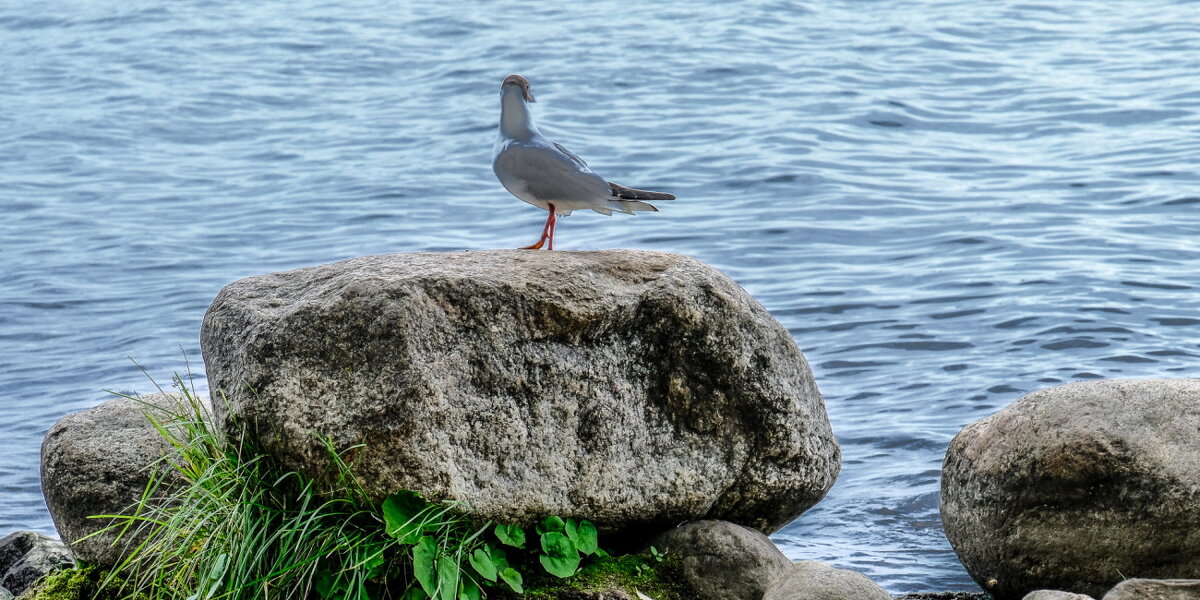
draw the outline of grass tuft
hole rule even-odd
[[[125,560],[113,570],[124,580],[122,590],[152,599],[189,600],[271,598],[302,598],[314,595],[318,574],[342,580],[347,589],[366,589],[366,570],[358,567],[383,553],[389,545],[380,517],[339,452],[325,439],[338,489],[321,489],[315,481],[281,468],[246,442],[232,443],[213,424],[207,407],[177,375],[172,396],[178,404],[146,405],[146,415],[160,435],[174,448],[153,473],[141,500],[129,516],[118,516],[111,527],[121,531],[121,540],[143,540],[128,551]]]
[[[379,504],[370,499],[345,457],[359,446],[338,450],[328,438],[321,438],[330,463],[319,481],[281,467],[242,436],[235,443],[214,425],[208,408],[178,375],[165,402],[152,405],[142,398],[148,420],[172,449],[153,469],[141,499],[127,515],[102,515],[113,522],[104,531],[119,533],[118,542],[126,544],[123,561],[99,579],[98,588],[113,594],[100,600],[241,600],[279,598],[337,600],[481,600],[486,597],[547,599],[581,590],[621,589],[634,598],[640,592],[658,600],[681,600],[688,595],[666,581],[677,581],[675,563],[653,550],[650,555],[612,557],[598,547],[596,527],[585,519],[546,517],[529,533],[518,525],[481,522],[461,503],[428,501],[413,491],[398,491]],[[76,595],[61,600],[77,600],[88,596]]]

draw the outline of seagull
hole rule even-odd
[[[583,160],[560,144],[544,137],[533,122],[529,104],[535,102],[528,79],[520,75],[511,75],[504,79],[501,88],[501,114],[498,139],[493,148],[493,170],[504,187],[516,198],[548,211],[548,217],[538,242],[521,249],[541,249],[544,245],[552,251],[556,216],[568,216],[575,210],[590,210],[607,215],[617,212],[631,214],[637,211],[655,211],[659,210],[647,201],[672,200],[676,197],[668,193],[634,189],[610,182],[592,171]]]

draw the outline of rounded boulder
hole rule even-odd
[[[143,494],[157,464],[172,448],[148,419],[147,412],[163,418],[162,407],[174,414],[183,409],[177,396],[154,394],[137,399],[116,398],[89,409],[65,416],[54,424],[44,437],[41,450],[41,478],[43,494],[55,525],[62,539],[81,561],[108,567],[117,564],[129,549],[141,542],[134,526],[120,541],[112,518],[94,518],[101,515],[130,515]],[[198,398],[203,411],[208,411],[207,398]],[[163,467],[159,472],[170,479],[172,471]]]
[[[368,492],[377,497],[408,488],[431,498],[464,502],[480,517],[526,523],[550,514],[587,517],[607,531],[641,539],[686,520],[718,518],[770,532],[786,524],[825,495],[839,472],[840,454],[809,367],[787,330],[731,279],[694,259],[674,254],[627,251],[574,252],[474,251],[372,256],[239,280],[223,288],[205,316],[200,340],[212,390],[226,395],[229,407],[217,406],[218,418],[233,435],[243,430],[286,467],[319,476],[329,462],[319,436],[328,436],[339,449],[358,445],[351,458]]]
[[[1200,455],[1200,379],[1175,380],[1106,380],[1074,383],[1032,392],[995,414],[967,426],[952,440],[944,461],[941,490],[941,511],[945,533],[970,575],[998,600],[1017,599],[1037,589],[1063,590],[1097,597],[1127,577],[1200,577]]]

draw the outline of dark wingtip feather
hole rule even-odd
[[[677,198],[674,195],[669,193],[635,189],[626,187],[612,182],[608,182],[613,196],[620,199],[627,200],[673,200]]]

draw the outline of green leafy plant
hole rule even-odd
[[[114,522],[103,531],[118,533],[117,543],[125,543],[124,560],[112,570],[112,578],[121,577],[128,592],[155,599],[194,600],[257,598],[266,596],[303,597],[322,588],[355,591],[339,597],[368,600],[380,586],[369,581],[380,572],[380,559],[388,544],[376,509],[329,440],[325,441],[333,475],[327,485],[279,467],[247,442],[233,443],[212,425],[209,408],[178,375],[170,393],[163,390],[166,400],[156,405],[139,398],[152,425],[173,450],[150,469],[150,480],[139,502],[125,515],[99,515]]]
[[[178,375],[164,402],[151,404],[141,398],[148,420],[173,450],[151,469],[151,476],[140,501],[126,515],[99,515],[113,522],[105,531],[118,533],[118,543],[126,543],[123,562],[112,570],[111,583],[122,582],[122,591],[152,599],[213,600],[318,596],[326,600],[482,600],[492,588],[523,595],[527,578],[540,569],[556,578],[573,577],[587,557],[608,557],[599,546],[597,528],[589,521],[553,516],[541,520],[530,533],[517,524],[483,522],[471,516],[469,507],[461,503],[431,501],[410,490],[391,494],[380,504],[371,501],[346,458],[358,447],[338,450],[328,438],[320,438],[330,461],[327,476],[316,479],[282,468],[241,435],[236,443],[213,425],[208,407]]]
[[[526,531],[517,524],[478,523],[457,503],[433,503],[410,490],[391,494],[381,505],[387,533],[398,544],[407,548],[417,585],[405,593],[413,593],[418,590],[426,596],[438,600],[472,599],[481,597],[487,588],[501,586],[519,594],[523,592],[525,556],[533,552],[526,548]],[[538,523],[535,529],[539,540],[537,560],[547,573],[563,578],[574,575],[585,555],[606,555],[599,549],[597,528],[591,522],[550,516]],[[517,554],[511,560],[505,545]]]

